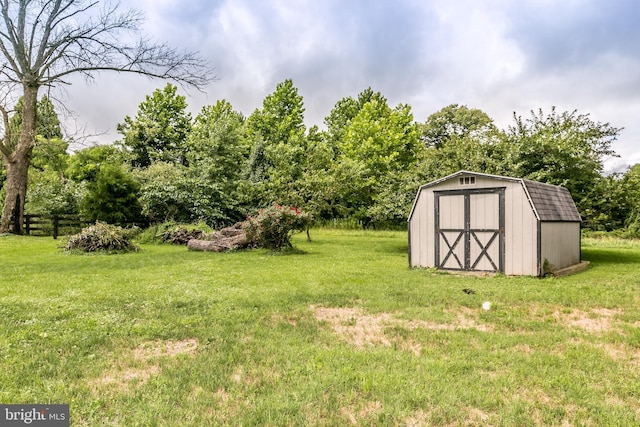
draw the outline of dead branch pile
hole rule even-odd
[[[232,226],[220,230],[209,236],[208,240],[192,239],[188,241],[187,246],[189,250],[222,252],[237,249],[243,249],[251,246],[255,243],[248,240],[245,231],[248,224],[247,222],[238,222]]]
[[[160,237],[163,243],[167,243],[179,245],[186,245],[190,240],[195,239],[203,239],[207,234],[201,230],[193,229],[195,230],[189,230],[185,227],[181,227],[176,229],[167,231],[162,233]]]
[[[112,253],[138,251],[138,247],[131,240],[134,231],[117,226],[98,221],[93,225],[82,229],[80,233],[69,237],[64,249],[70,252],[103,252]]]

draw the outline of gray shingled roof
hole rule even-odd
[[[578,212],[570,193],[567,188],[523,179],[522,181],[527,189],[528,193],[541,221],[557,221],[580,222],[581,218]]]

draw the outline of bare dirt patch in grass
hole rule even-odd
[[[103,387],[111,388],[119,392],[124,392],[128,390],[130,386],[134,384],[138,386],[142,385],[147,382],[150,377],[159,373],[161,369],[156,365],[151,365],[140,368],[136,368],[116,369],[108,372],[93,382],[92,384],[94,392],[99,392]]]
[[[580,411],[580,407],[572,403],[564,403],[558,398],[552,396],[547,393],[541,387],[534,387],[530,388],[521,388],[511,395],[510,398],[516,401],[527,402],[532,406],[531,418],[534,426],[545,426],[549,424],[545,421],[545,417],[543,412],[546,408],[551,411],[555,411],[561,408],[565,415],[560,424],[562,426],[570,426],[575,425],[576,414]],[[590,421],[585,425],[592,425]]]
[[[373,402],[367,402],[363,407],[359,408],[353,406],[344,407],[340,409],[340,414],[346,419],[353,425],[366,425],[367,420],[372,421],[370,420],[383,410],[383,406],[381,402],[375,401]]]
[[[380,345],[388,347],[392,345],[384,333],[384,326],[391,324],[391,317],[388,313],[384,313],[376,315],[364,315],[361,310],[356,308],[341,308],[311,307],[317,320],[327,322],[335,333],[349,342],[358,348],[363,348],[369,345]]]
[[[593,308],[589,310],[584,310],[553,305],[540,305],[534,304],[529,307],[529,312],[532,317],[545,321],[550,321],[575,329],[582,330],[589,333],[600,334],[610,332],[619,332],[619,328],[615,324],[616,318],[623,314],[623,311],[619,309],[597,308]]]
[[[432,425],[429,421],[430,419],[430,414],[420,409],[413,412],[405,421],[405,425],[408,427],[424,427]]]
[[[402,342],[400,346],[403,350],[411,352],[417,357],[420,357],[422,354],[422,344],[411,340],[407,340],[403,342]]]
[[[479,425],[485,426],[490,418],[489,414],[477,408],[471,407],[467,411],[467,418],[464,423],[465,426]]]
[[[231,398],[230,394],[229,394],[225,389],[221,388],[217,390],[216,391],[214,395],[218,400],[224,403],[228,402]]]
[[[530,345],[526,344],[518,344],[520,345],[516,345],[513,349],[515,352],[529,355],[533,353],[534,350],[532,349]]]
[[[451,331],[469,329],[475,329],[481,331],[488,331],[489,327],[478,323],[472,316],[478,315],[470,309],[464,308],[455,313],[456,319],[449,323],[442,323],[420,320],[410,320],[395,318],[389,313],[365,314],[361,309],[348,307],[335,308],[316,306],[310,307],[317,321],[324,322],[330,326],[333,332],[351,344],[360,349],[370,346],[382,345],[389,348],[394,341],[399,347],[414,353],[418,356],[421,354],[422,349],[420,344],[410,340],[388,337],[384,330],[391,327],[399,327],[411,330],[422,329],[434,331]]]
[[[624,343],[599,343],[595,344],[590,344],[602,349],[611,359],[621,364],[627,364],[630,370],[635,370],[640,368],[640,349],[634,348]]]
[[[157,375],[162,371],[159,363],[151,363],[152,360],[162,357],[174,357],[181,354],[193,355],[197,352],[198,341],[194,339],[187,340],[177,341],[170,340],[166,341],[159,340],[144,342],[134,349],[129,351],[124,351],[111,369],[98,378],[90,382],[92,390],[97,394],[101,393],[106,388],[122,393],[130,390],[133,385],[139,386],[145,383],[153,376]]]
[[[614,330],[613,321],[616,316],[622,314],[621,310],[614,310],[603,308],[598,308],[588,311],[575,309],[568,313],[557,310],[553,312],[553,317],[563,324],[566,324],[574,328],[581,329],[590,333],[602,333],[609,332]]]

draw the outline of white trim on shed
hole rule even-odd
[[[409,216],[409,263],[411,267],[431,267],[452,270],[489,271],[501,272],[509,275],[524,275],[541,276],[549,270],[559,269],[580,263],[580,217],[567,188],[521,179],[461,170],[443,178],[421,186],[418,191]]]

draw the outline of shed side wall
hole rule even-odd
[[[541,242],[542,240],[541,253],[542,261],[547,260],[554,268],[559,269],[580,263],[580,223],[574,222],[543,222],[541,225]]]

